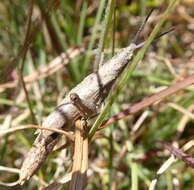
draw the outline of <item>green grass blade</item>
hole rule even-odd
[[[85,0],[83,3],[82,9],[81,12],[79,26],[77,40],[77,44],[80,45],[81,45],[82,42],[84,29],[87,12],[87,10],[88,4],[87,6],[87,1]]]
[[[92,50],[94,46],[96,38],[97,38],[98,29],[100,22],[101,19],[103,14],[103,10],[105,5],[106,0],[101,0],[99,6],[96,17],[94,25],[92,28],[93,28],[92,31],[91,37],[87,50],[88,51]],[[90,61],[90,57],[91,57],[90,55],[86,55],[86,57],[84,61],[83,68],[83,69],[84,75],[88,69]]]
[[[130,164],[131,168],[131,190],[138,190],[138,167],[136,163],[132,161]]]
[[[68,47],[64,39],[62,32],[60,28],[60,26],[57,20],[57,18],[55,12],[53,12],[51,16],[51,22],[56,33],[57,37],[58,38],[63,49],[63,51],[67,50],[68,48]]]
[[[98,47],[98,51],[95,58],[94,69],[95,72],[98,69],[102,54],[103,50],[104,50],[105,42],[107,38],[108,28],[109,30],[113,14],[115,7],[115,0],[109,0],[106,10],[105,14],[105,18],[104,21],[103,28],[100,39]]]
[[[110,108],[116,99],[120,92],[127,83],[127,82],[131,76],[131,75],[140,61],[142,60],[145,53],[148,48],[154,39],[154,38],[160,30],[161,27],[169,15],[173,10],[175,6],[176,2],[178,2],[178,0],[173,0],[169,5],[165,12],[164,12],[163,16],[160,21],[154,28],[151,34],[146,42],[144,46],[133,59],[131,64],[128,64],[119,82],[115,91],[114,90],[114,95],[110,96],[109,95],[108,101],[105,106],[103,110],[95,122],[91,129],[89,133],[89,138],[90,138],[95,134],[98,127],[102,123]]]

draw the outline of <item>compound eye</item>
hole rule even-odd
[[[70,96],[71,101],[73,102],[77,102],[79,100],[79,96],[75,93],[71,93]]]

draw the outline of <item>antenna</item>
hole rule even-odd
[[[132,41],[132,43],[136,44],[139,38],[140,34],[143,30],[146,24],[154,9],[151,9],[151,10],[148,14],[147,16],[142,23],[139,28]]]
[[[170,29],[169,30],[164,32],[160,34],[155,37],[153,42],[158,39],[165,35],[175,31],[175,28],[174,27]],[[136,46],[136,48],[140,48],[144,45],[146,41],[145,41],[141,43]]]

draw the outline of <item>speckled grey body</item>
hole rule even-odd
[[[82,102],[90,111],[90,117],[98,113],[102,103],[107,96],[112,86],[131,58],[133,54],[134,50],[138,48],[135,44],[131,44],[131,45],[124,49],[118,54],[109,61],[100,67],[98,71],[87,76],[83,81],[70,91],[61,103],[45,120],[42,125],[45,127],[63,129],[67,126],[71,126],[75,120],[81,116],[79,110],[71,103],[70,96],[71,93],[75,93],[78,94]],[[53,148],[58,141],[60,135],[50,131],[42,130],[36,139],[33,145],[23,163],[20,173],[20,184],[22,184],[32,176],[37,170],[45,160],[48,155],[53,149]]]

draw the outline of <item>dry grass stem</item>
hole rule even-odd
[[[194,114],[193,114],[184,108],[177,104],[173,103],[168,103],[169,106],[177,110],[185,115],[186,115],[193,120],[194,120]]]
[[[84,126],[83,122],[81,120],[77,120],[75,123],[75,139],[74,152],[73,159],[72,174],[72,178],[70,184],[70,190],[83,190],[85,186],[86,182],[86,174],[88,166],[88,138],[85,137]]]
[[[171,157],[170,155],[170,158],[165,162],[164,163],[157,172],[157,174],[155,178],[151,181],[149,188],[149,190],[154,190],[160,176],[177,160],[173,154]],[[182,148],[183,151],[187,151],[188,150],[194,146],[194,140],[192,140],[188,142],[183,145]]]
[[[141,126],[148,116],[149,115],[149,111],[147,110],[143,112],[137,121],[133,126],[131,130],[131,136],[134,135],[134,134]]]
[[[2,171],[6,172],[19,174],[20,173],[20,169],[7,167],[3,166],[0,166],[0,171]],[[41,179],[36,175],[34,175],[33,178],[36,182],[42,186],[47,186],[47,183]],[[18,181],[10,183],[5,183],[0,181],[0,185],[7,187],[12,187],[18,185]]]
[[[123,119],[131,114],[133,114],[161,100],[172,95],[181,90],[189,86],[194,84],[194,75],[192,75],[188,77],[165,89],[159,92],[154,95],[147,98],[146,98],[140,102],[126,109],[118,114],[117,114],[106,120],[105,120],[99,128],[99,130],[105,128],[115,122],[121,119]]]
[[[184,130],[186,126],[186,125],[190,119],[190,118],[191,117],[186,114],[184,114],[181,119],[178,125],[177,130],[177,139],[179,139]],[[191,104],[188,109],[189,110],[187,111],[191,113],[194,109],[194,104]]]
[[[12,133],[18,131],[18,130],[31,129],[35,129],[46,130],[58,133],[64,135],[70,139],[70,140],[74,141],[74,136],[68,132],[66,132],[66,131],[54,128],[50,128],[34,125],[23,125],[25,126],[20,126],[16,127],[3,130],[0,130],[0,137],[1,137],[8,134],[8,133]]]
[[[52,75],[64,67],[64,65],[66,65],[73,59],[77,56],[84,52],[84,48],[69,48],[66,53],[63,53],[59,56],[46,65],[42,66],[32,73],[24,77],[24,79],[23,79],[26,85],[30,84],[37,81],[41,79],[43,79],[51,75]],[[2,92],[8,88],[13,88],[17,87],[18,83],[18,80],[14,80],[16,81],[5,83],[0,85],[0,92]]]

